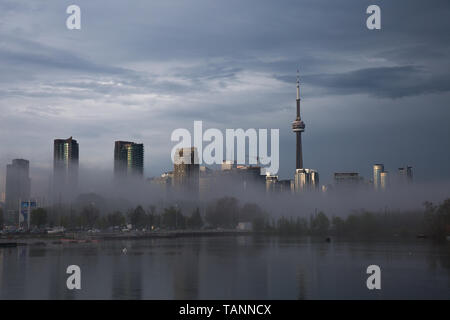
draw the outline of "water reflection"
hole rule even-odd
[[[298,268],[297,274],[298,288],[298,292],[297,299],[300,300],[305,300],[307,297],[306,278],[306,276],[305,271],[301,265],[299,265]]]
[[[435,245],[426,241],[377,243],[339,242],[326,243],[323,239],[299,238],[284,238],[260,236],[241,236],[237,237],[219,237],[160,239],[132,241],[109,241],[87,244],[35,244],[14,248],[0,248],[0,299],[369,299],[392,298],[399,299],[431,298],[450,299],[450,251],[448,245]],[[382,270],[382,290],[377,292],[367,290],[365,283],[367,278],[366,267],[372,264],[379,264]],[[72,264],[80,265],[82,272],[82,290],[74,291],[66,289],[66,267]]]
[[[173,281],[174,299],[198,299],[199,283],[200,280],[199,275],[199,270],[200,266],[199,262],[202,242],[196,242],[189,246],[180,246],[178,254],[173,261]]]
[[[112,286],[111,299],[142,299],[142,291],[143,255],[138,243],[135,244],[130,241],[126,241],[123,247],[117,254],[112,256],[112,269],[111,278]],[[124,251],[125,247],[127,249],[125,254]]]

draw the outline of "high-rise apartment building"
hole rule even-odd
[[[268,172],[266,175],[266,192],[270,192],[279,191],[278,184],[279,180],[277,175],[270,175]]]
[[[379,190],[381,185],[381,173],[384,172],[384,165],[382,164],[375,164],[373,167],[373,185],[375,190]]]
[[[297,169],[294,178],[294,190],[297,192],[314,190],[318,190],[319,186],[319,175],[317,171],[316,170],[308,169]]]
[[[137,143],[126,141],[116,141],[114,151],[114,173],[116,178],[119,177],[133,176],[142,177],[144,172],[144,147],[142,143]]]
[[[390,183],[389,179],[389,175],[387,171],[384,171],[380,173],[380,189],[384,191],[385,190],[389,187],[389,183]]]
[[[197,148],[193,147],[188,148],[180,148],[176,150],[174,158],[173,185],[175,190],[194,195],[198,195],[199,189],[199,174],[200,168],[198,160]]]
[[[363,178],[356,172],[338,172],[334,173],[334,182],[335,186],[344,187],[354,187],[358,186],[363,183]]]
[[[54,167],[53,172],[54,178],[53,191],[55,200],[60,200],[63,198],[72,197],[76,191],[78,184],[79,153],[79,145],[77,141],[71,137],[67,139],[54,139]]]
[[[29,176],[29,161],[22,159],[14,159],[11,164],[7,164],[6,179],[5,201],[6,215],[7,221],[14,224],[17,216],[20,208],[20,201],[30,201],[31,184],[31,180]]]
[[[413,175],[412,168],[411,166],[408,166],[404,167],[398,168],[398,172],[399,180],[400,183],[412,183],[413,179]]]

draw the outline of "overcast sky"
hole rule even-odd
[[[194,120],[203,120],[204,127],[229,128],[280,128],[280,177],[291,178],[295,168],[295,137],[290,128],[295,116],[295,70],[300,67],[302,82],[302,115],[306,125],[303,141],[304,167],[318,169],[323,183],[329,182],[335,171],[356,171],[369,178],[372,164],[382,162],[393,173],[399,166],[412,165],[418,180],[450,180],[450,62],[450,4],[448,0],[420,1],[244,0],[135,0],[131,1],[43,0],[0,0],[0,192],[3,188],[6,163],[15,157],[31,160],[33,179],[39,180],[52,165],[53,139],[73,136],[80,143],[80,167],[112,171],[114,140],[129,140],[145,143],[145,176],[156,176],[171,169],[170,151],[174,144],[170,139],[171,131],[181,127],[192,130]],[[366,9],[371,3],[381,6],[382,30],[372,32],[366,28]],[[80,5],[82,13],[82,30],[68,30],[65,25],[67,7],[71,4]]]

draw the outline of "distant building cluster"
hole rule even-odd
[[[265,178],[261,173],[261,167],[257,165],[253,166],[241,165],[236,165],[234,161],[224,161],[220,170],[212,170],[205,166],[197,164],[197,149],[193,147],[191,148],[185,148],[177,149],[175,153],[174,166],[174,170],[169,172],[164,173],[159,177],[150,179],[150,182],[160,187],[163,192],[167,195],[174,190],[179,196],[181,192],[193,199],[201,199],[207,197],[215,190],[231,188],[235,191],[241,192],[257,189],[263,190]]]
[[[303,168],[302,134],[305,130],[305,124],[301,117],[300,102],[300,80],[297,72],[296,118],[292,123],[292,129],[296,137],[296,168],[292,179],[282,180],[268,172],[261,174],[261,165],[237,165],[233,159],[227,159],[222,164],[220,170],[213,170],[198,163],[198,156],[196,147],[177,149],[174,156],[173,171],[163,173],[160,177],[148,179],[150,184],[160,189],[161,193],[167,196],[173,193],[185,195],[192,199],[201,199],[208,196],[212,191],[220,189],[226,191],[238,193],[252,191],[265,192],[269,194],[283,193],[328,192],[356,188],[371,188],[377,191],[384,191],[389,189],[392,181],[383,164],[373,164],[373,179],[367,182],[356,172],[335,172],[333,176],[333,183],[320,187],[318,170]],[[72,199],[77,193],[79,160],[79,143],[71,137],[67,139],[54,139],[53,181],[51,187],[51,197],[54,204]],[[22,207],[30,208],[30,203],[37,204],[31,197],[31,187],[29,171],[30,165],[28,160],[20,159],[14,159],[11,164],[7,164],[6,185],[5,192],[2,196],[7,219],[11,223],[15,224],[24,221],[21,217]],[[142,178],[144,174],[144,144],[127,141],[115,141],[114,148],[114,178],[118,184],[130,179]],[[403,185],[412,183],[413,178],[412,166],[398,167],[398,173],[394,183]]]
[[[375,164],[373,167],[373,188],[378,191],[385,191],[393,184],[399,185],[408,184],[412,183],[413,179],[413,174],[411,166],[402,167],[398,168],[398,172],[396,177],[390,177],[389,172],[385,170],[384,164]]]
[[[335,191],[353,189],[369,190],[380,191],[380,192],[388,190],[393,185],[400,187],[413,183],[413,170],[411,166],[409,166],[398,168],[397,176],[391,177],[388,171],[385,170],[384,164],[373,164],[373,178],[370,180],[366,180],[356,172],[335,172],[333,178],[333,182],[334,183],[322,186],[322,191]]]

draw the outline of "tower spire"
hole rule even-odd
[[[302,145],[301,138],[301,133],[304,132],[305,128],[305,124],[304,123],[301,119],[300,110],[300,84],[299,71],[297,68],[297,82],[296,86],[297,88],[296,111],[296,119],[293,121],[292,126],[293,131],[296,135],[296,169],[302,169],[303,167]]]

